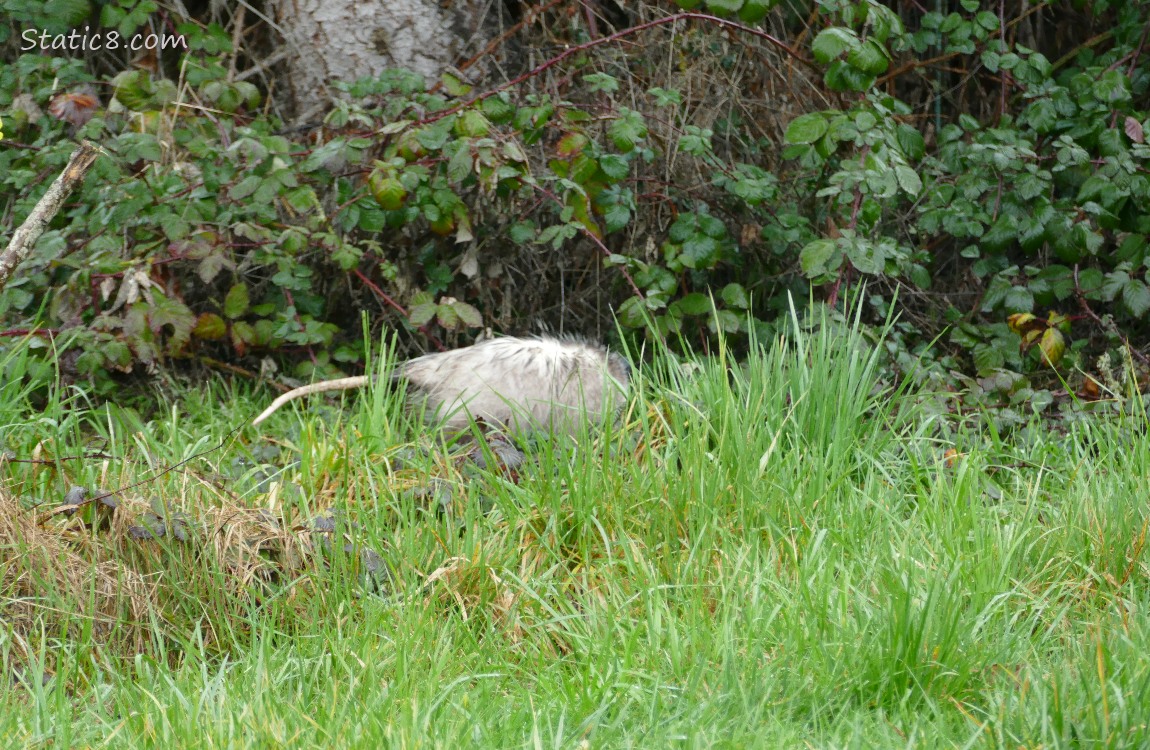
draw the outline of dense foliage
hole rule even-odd
[[[1030,375],[1071,374],[1072,387],[1088,396],[1120,386],[1125,364],[1141,367],[1150,305],[1146,258],[1150,221],[1150,63],[1148,2],[1006,7],[969,0],[902,14],[871,0],[779,6],[746,0],[680,0],[687,13],[672,19],[673,7],[639,9],[616,32],[592,37],[570,14],[547,33],[572,45],[505,85],[472,85],[453,73],[432,86],[400,70],[337,86],[343,95],[319,125],[290,129],[269,113],[263,90],[234,76],[232,39],[226,29],[186,19],[178,28],[187,50],[167,51],[148,64],[107,71],[107,59],[19,52],[22,28],[61,34],[89,17],[88,2],[63,3],[51,14],[39,3],[3,0],[9,23],[0,26],[0,110],[6,133],[0,152],[5,236],[25,216],[80,137],[97,141],[108,153],[0,298],[3,335],[37,331],[36,341],[70,352],[64,368],[109,387],[108,375],[194,356],[214,363],[276,353],[301,375],[345,367],[362,357],[360,309],[384,324],[464,340],[481,326],[523,330],[527,319],[588,330],[602,324],[610,303],[625,331],[707,344],[721,328],[732,342],[751,332],[767,333],[789,296],[840,305],[845,291],[863,279],[877,317],[896,299],[901,323],[889,346],[906,369],[934,342],[926,370],[983,377],[972,385],[1016,401],[1031,401]],[[119,1],[101,7],[100,23],[124,34],[156,28],[162,11],[151,2]],[[1098,353],[1112,355],[1109,368],[1093,364]],[[770,108],[788,113],[767,123]]]

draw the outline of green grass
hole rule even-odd
[[[480,469],[404,420],[395,397],[378,391],[341,407],[319,398],[282,411],[260,429],[229,433],[266,399],[217,383],[189,390],[147,421],[122,406],[90,407],[79,393],[0,383],[0,452],[41,463],[0,463],[0,485],[18,507],[58,503],[71,485],[115,489],[223,443],[222,447],[122,494],[121,510],[98,532],[25,510],[9,514],[24,523],[0,538],[0,735],[9,747],[732,747],[1027,747],[1140,748],[1150,746],[1150,556],[1145,549],[1150,493],[1150,447],[1141,425],[1118,419],[1035,425],[1012,438],[982,429],[982,422],[928,416],[917,395],[884,389],[876,358],[858,336],[797,328],[790,340],[739,366],[725,355],[683,363],[661,356],[643,369],[624,425],[592,431],[575,445],[536,442],[516,478]],[[186,514],[192,541],[132,539],[125,529],[149,509],[168,518]],[[312,519],[334,506],[353,552],[325,551],[309,531]],[[392,571],[390,582],[366,575],[361,551],[376,550]],[[23,374],[14,349],[0,359],[0,372]],[[30,544],[29,521],[55,541]]]

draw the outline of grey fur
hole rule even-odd
[[[425,403],[425,416],[430,422],[448,430],[464,429],[472,418],[481,418],[485,423],[521,432],[540,428],[560,433],[575,434],[584,415],[614,414],[622,405],[630,379],[630,368],[625,359],[594,344],[581,341],[543,337],[529,339],[504,337],[443,353],[428,354],[400,364],[391,377],[407,379],[414,404]],[[313,383],[280,396],[252,422],[257,425],[290,400],[317,393],[365,387],[370,382],[366,375]]]

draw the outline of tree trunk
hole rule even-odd
[[[399,67],[415,71],[431,82],[456,59],[467,41],[463,35],[473,32],[477,14],[469,2],[453,2],[446,11],[434,0],[277,0],[271,3],[278,27],[285,37],[288,94],[284,103],[297,121],[305,121],[326,108],[331,96],[327,84],[333,80],[351,81],[361,77],[377,75],[384,68]]]

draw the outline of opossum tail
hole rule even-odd
[[[288,402],[312,394],[333,391],[355,389],[367,386],[371,379],[367,376],[356,376],[319,382],[299,387],[281,395],[277,398],[260,414],[252,422],[253,426],[259,424]]]

